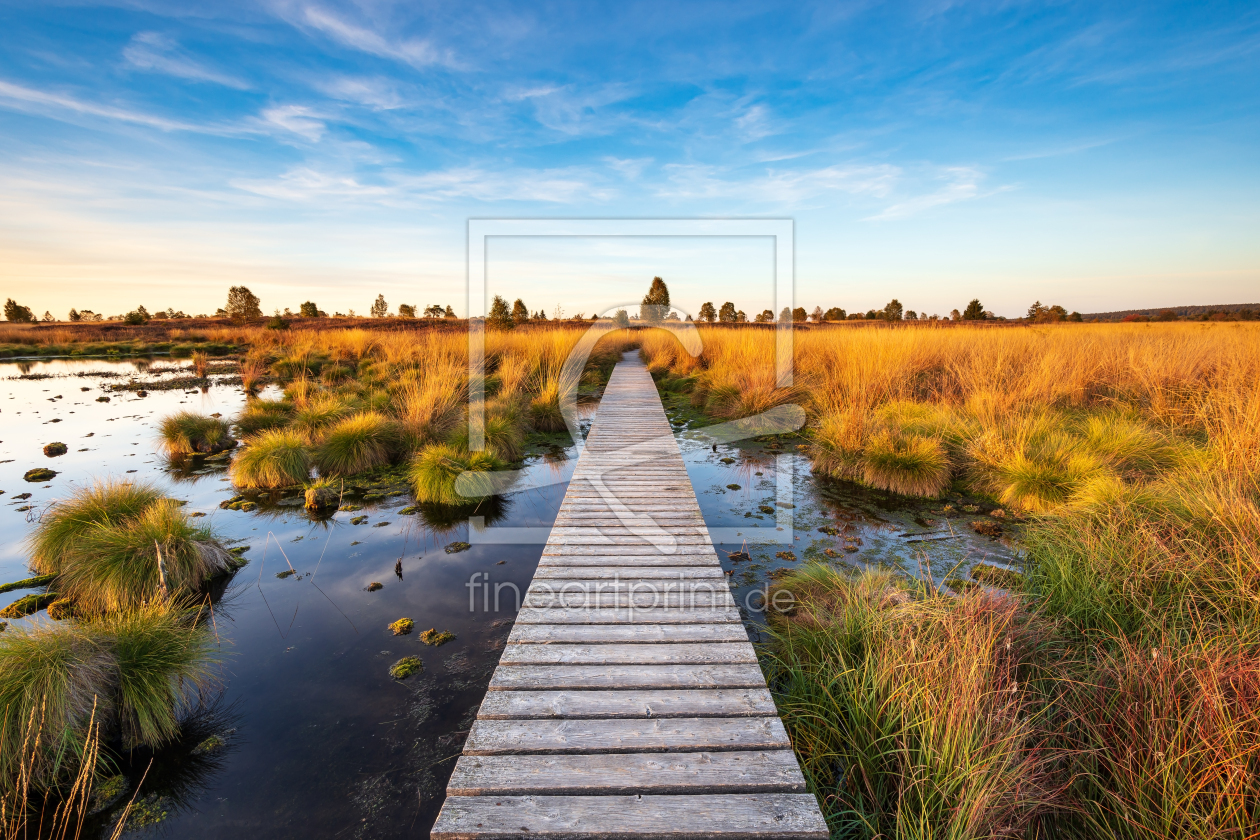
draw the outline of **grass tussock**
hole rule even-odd
[[[8,631],[0,637],[0,783],[6,794],[18,785],[39,791],[48,790],[75,774],[96,726],[119,737],[124,747],[161,747],[178,732],[178,714],[190,694],[209,684],[215,658],[212,641],[184,609],[162,602],[85,623],[38,624]]]
[[[251,437],[265,431],[284,427],[289,424],[294,408],[292,404],[281,401],[252,399],[235,420],[235,428],[241,437]]]
[[[192,454],[211,454],[232,448],[236,445],[236,441],[231,437],[229,424],[220,418],[205,416],[189,411],[183,411],[163,418],[159,427],[159,433],[167,454],[173,457]]]
[[[230,467],[230,474],[234,485],[241,488],[258,489],[271,489],[291,486],[305,483],[310,475],[312,460],[305,438],[298,432],[282,428],[275,428],[257,435],[235,456]]]
[[[1018,837],[1055,806],[1056,782],[1051,771],[1058,755],[1047,747],[1043,730],[1047,709],[1030,685],[1040,628],[1013,600],[977,593],[958,599],[910,590],[885,573],[851,577],[828,566],[806,567],[779,584],[802,603],[793,612],[773,618],[774,652],[767,662],[770,685],[776,686],[776,701],[811,784],[837,836],[882,837]]]
[[[60,574],[66,562],[72,562],[78,554],[78,543],[87,534],[95,530],[121,526],[163,498],[161,492],[150,484],[105,478],[79,489],[68,498],[50,507],[42,516],[39,525],[28,539],[27,547],[32,568],[42,575]]]
[[[399,451],[400,437],[397,425],[392,419],[374,411],[363,411],[341,420],[328,429],[314,453],[314,460],[321,473],[328,475],[351,475],[388,465]]]
[[[445,444],[430,446],[414,457],[409,466],[409,477],[418,502],[453,506],[475,502],[479,497],[467,497],[456,491],[456,479],[463,473],[487,472],[504,469],[507,465],[488,451],[470,452]]]
[[[52,506],[28,541],[33,563],[42,573],[57,575],[49,587],[74,604],[74,612],[96,614],[133,608],[159,599],[161,587],[160,557],[169,596],[197,593],[208,579],[231,569],[231,556],[206,528],[194,527],[177,502],[161,496],[155,488],[119,481],[97,483]]]

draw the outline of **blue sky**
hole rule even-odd
[[[470,217],[791,217],[796,223],[797,304],[866,310],[897,296],[908,308],[944,313],[976,296],[998,314],[1018,315],[1036,298],[1085,312],[1121,308],[1260,300],[1260,5],[1244,4],[969,3],[844,4],[665,3],[471,4],[268,2],[255,3],[0,4],[0,275],[4,295],[63,318],[70,305],[113,314],[142,304],[213,312],[234,282],[251,286],[268,311],[313,299],[328,311],[365,310],[378,292],[396,302],[463,304],[465,220]],[[729,299],[750,313],[764,306],[771,260],[755,241],[715,254],[713,243],[642,242],[633,250],[607,242],[492,248],[491,291],[571,313],[640,296],[654,273],[666,277],[683,307]]]

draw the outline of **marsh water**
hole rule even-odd
[[[204,389],[165,388],[187,364],[172,359],[76,360],[0,363],[0,583],[28,576],[23,542],[48,504],[97,477],[132,476],[161,486],[250,560],[217,595],[212,625],[221,658],[214,691],[191,705],[180,740],[158,752],[126,754],[119,768],[143,805],[128,836],[309,838],[424,837],[442,804],[446,782],[512,625],[514,601],[470,609],[468,581],[476,572],[525,590],[541,555],[542,537],[521,545],[493,539],[496,528],[550,528],[575,463],[576,448],[562,437],[532,437],[524,467],[545,485],[484,502],[485,531],[470,534],[467,522],[423,512],[404,513],[414,502],[398,484],[347,485],[344,509],[326,520],[311,519],[296,494],[271,496],[249,511],[222,508],[235,497],[223,457],[173,465],[157,450],[156,427],[162,416],[183,409],[232,417],[246,402],[240,388],[223,383]],[[711,446],[686,398],[666,394],[666,405],[706,519],[754,640],[760,636],[759,591],[782,570],[812,559],[842,566],[888,566],[939,583],[956,578],[976,561],[1015,564],[1018,555],[1009,539],[981,536],[966,526],[989,510],[960,497],[934,502],[909,501],[845,484],[815,481],[794,437]],[[410,654],[423,660],[423,672],[401,681],[389,677],[389,665]],[[456,637],[438,648],[423,644],[417,632],[431,627]],[[107,834],[115,811],[98,812],[85,835]],[[386,626],[402,616],[415,620],[417,633],[395,637]],[[36,466],[58,471],[52,480],[30,483],[22,475]],[[597,393],[579,403],[584,430],[597,410]],[[65,442],[68,453],[46,458],[41,448],[54,441]],[[27,593],[0,593],[0,608]],[[8,627],[49,620],[43,612]]]

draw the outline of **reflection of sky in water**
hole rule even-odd
[[[222,706],[232,710],[234,731],[214,773],[180,772],[180,747],[168,752],[163,771],[183,797],[159,830],[170,837],[219,838],[228,833],[262,837],[424,837],[441,804],[447,777],[506,637],[513,604],[505,600],[503,613],[469,614],[467,580],[475,571],[525,590],[541,553],[541,545],[475,545],[463,552],[445,553],[447,544],[468,539],[466,524],[398,513],[412,503],[409,494],[387,498],[317,523],[306,516],[298,498],[278,499],[252,512],[221,510],[218,504],[234,494],[223,467],[207,461],[191,470],[171,470],[156,446],[156,422],[180,408],[232,416],[245,401],[238,389],[212,386],[208,393],[152,390],[143,399],[130,392],[111,392],[109,403],[97,403],[103,387],[139,375],[131,361],[76,360],[33,363],[29,373],[57,373],[56,379],[20,380],[17,364],[0,365],[0,489],[0,582],[27,576],[22,542],[33,526],[28,516],[94,476],[131,475],[160,485],[233,543],[248,546],[249,564],[236,575],[214,616],[225,662],[221,670]],[[496,526],[551,526],[567,485],[559,483],[485,503],[477,513]],[[563,482],[572,470],[571,448],[553,448],[529,461],[527,468]],[[425,671],[402,683],[389,678],[388,666],[406,654],[420,657]],[[456,641],[435,649],[419,643],[418,634],[431,627],[456,633]],[[395,638],[385,626],[404,615],[416,621],[416,633]],[[45,484],[25,482],[23,472],[46,465],[60,473]],[[46,458],[41,447],[52,441],[66,442],[69,454]],[[115,378],[73,376],[86,370],[122,374]],[[0,607],[22,596],[20,592],[0,595]],[[290,563],[299,575],[279,579]],[[384,584],[378,592],[365,591],[372,581]],[[12,498],[25,491],[33,497],[20,503]],[[153,367],[188,364],[162,360]]]

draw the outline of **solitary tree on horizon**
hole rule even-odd
[[[229,290],[225,313],[229,318],[238,321],[263,317],[260,306],[260,299],[244,286],[232,286]]]
[[[512,314],[505,299],[495,294],[486,322],[487,326],[493,329],[508,330],[513,328],[515,324]]]
[[[713,323],[717,318],[717,312],[712,303],[713,302],[706,302],[701,305],[697,315],[698,320],[710,323]]]
[[[511,314],[513,320],[516,325],[524,324],[530,320],[530,313],[527,307],[521,298],[517,298],[513,305]]]
[[[962,320],[986,320],[985,311],[981,302],[977,299],[972,299],[962,313]]]
[[[670,307],[670,297],[668,289],[662,278],[658,276],[653,278],[649,291],[644,297],[640,309],[640,319],[652,323],[659,322],[665,319]]]
[[[370,315],[374,318],[385,318],[389,313],[388,305],[382,293],[378,295],[370,310]]]
[[[720,309],[718,315],[719,320],[724,323],[733,323],[737,320],[736,315],[737,311],[733,302],[728,301],[723,304]]]

